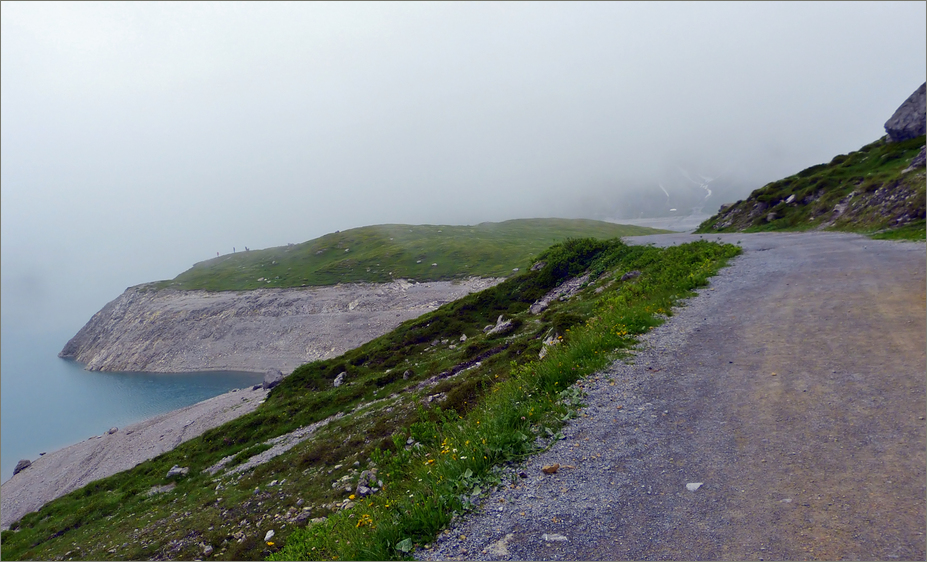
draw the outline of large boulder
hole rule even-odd
[[[13,475],[14,476],[23,470],[31,466],[31,461],[25,459],[19,461],[14,469]]]
[[[895,112],[885,124],[885,129],[891,142],[898,142],[924,135],[927,128],[927,83],[920,86]]]
[[[271,389],[278,385],[286,376],[279,370],[273,369],[266,372],[264,376],[262,385],[263,389]]]

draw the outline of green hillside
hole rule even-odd
[[[923,166],[910,168],[911,161],[925,145],[925,136],[894,144],[881,139],[849,154],[835,156],[830,163],[816,165],[756,190],[747,199],[722,208],[717,214],[703,223],[696,231],[702,233],[716,232],[827,229],[858,232],[885,237],[925,239],[925,170]]]
[[[172,280],[156,283],[157,288],[200,289],[215,291],[329,285],[354,282],[383,282],[403,278],[424,282],[473,276],[486,277],[505,277],[511,275],[514,268],[524,268],[531,258],[555,243],[570,238],[589,237],[603,239],[666,232],[647,228],[580,219],[521,219],[495,223],[483,223],[473,226],[415,225],[386,225],[368,226],[329,234],[300,244],[231,254],[201,262]]]
[[[677,300],[688,296],[740,249],[701,240],[675,247],[629,246],[617,240],[573,239],[538,253],[538,268],[525,268],[502,283],[447,304],[341,356],[300,366],[278,386],[255,411],[214,429],[132,469],[89,484],[27,515],[1,534],[3,559],[54,560],[249,560],[260,559],[359,560],[407,559],[415,545],[428,543],[456,516],[473,508],[475,499],[504,484],[499,467],[534,453],[561,438],[560,429],[582,404],[582,388],[570,385],[587,376],[609,376],[600,372],[636,344],[637,336],[662,323]],[[320,422],[329,422],[287,451],[238,475],[234,469],[273,447],[275,438]],[[552,299],[547,310],[531,312],[528,308],[551,289],[586,272],[573,297]],[[166,476],[173,465],[190,469],[185,475]],[[223,461],[225,468],[209,469]]]

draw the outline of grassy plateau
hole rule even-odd
[[[558,243],[520,263],[520,271],[499,285],[448,304],[337,358],[301,365],[275,389],[258,409],[140,465],[77,490],[28,515],[1,536],[3,559],[341,559],[404,559],[417,545],[428,544],[453,517],[463,515],[492,487],[506,485],[499,467],[533,454],[559,439],[560,429],[582,406],[581,381],[616,360],[631,357],[636,337],[664,321],[679,298],[686,298],[740,250],[735,246],[700,241],[666,249],[627,245],[616,239],[581,238]],[[272,447],[273,439],[315,423],[321,426],[287,451],[253,467],[247,463]],[[528,308],[564,281],[588,274],[570,297],[554,298],[547,309],[534,313]],[[166,477],[172,465],[190,468],[186,476]],[[491,332],[501,316],[510,323]],[[222,461],[224,468],[207,470]]]
[[[603,239],[657,233],[665,231],[584,219],[518,219],[497,223],[482,223],[474,226],[408,225],[393,224],[362,227],[333,233],[300,244],[229,254],[198,263],[172,280],[157,282],[157,288],[200,289],[214,291],[313,286],[357,282],[386,282],[402,278],[420,282],[444,280],[469,276],[488,277],[505,277],[512,274],[512,270],[553,244],[568,238],[590,237]]]

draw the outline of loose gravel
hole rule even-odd
[[[526,463],[507,467],[504,485],[486,497],[477,512],[458,520],[433,543],[415,552],[419,560],[782,559],[924,559],[925,411],[925,244],[874,241],[854,235],[828,233],[707,235],[702,238],[740,244],[746,250],[694,297],[684,302],[667,322],[645,335],[630,362],[619,362],[579,383],[586,395],[581,414],[564,429],[564,439]],[[695,235],[674,234],[631,239],[636,243],[673,244],[701,238]],[[544,474],[541,467],[560,464],[556,474]]]

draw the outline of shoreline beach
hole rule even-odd
[[[93,437],[41,456],[33,461],[31,465],[9,479],[0,486],[0,528],[5,529],[28,513],[38,510],[47,503],[89,483],[132,468],[216,427],[255,410],[270,391],[260,388],[249,387],[231,391],[198,403],[162,414],[117,430]]]

